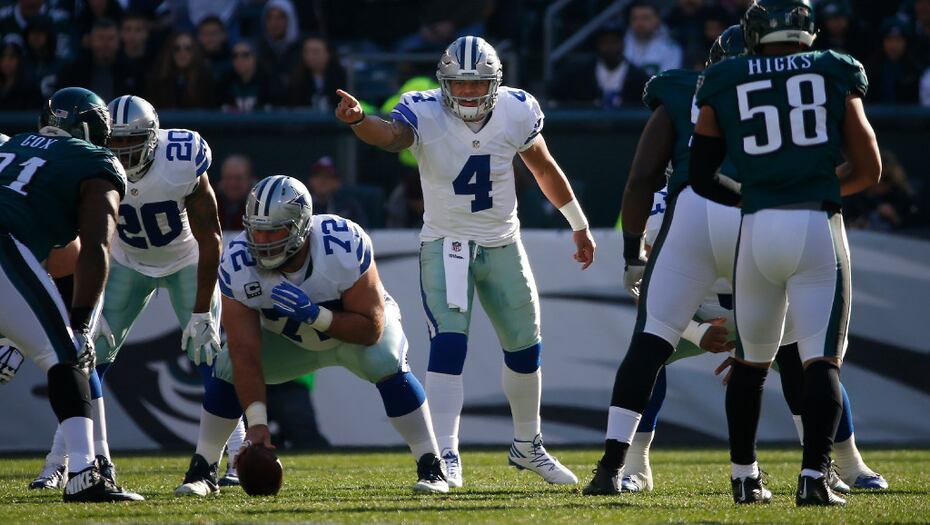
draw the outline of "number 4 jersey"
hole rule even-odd
[[[120,206],[117,229],[118,241],[112,244],[112,257],[119,263],[149,277],[162,277],[197,262],[199,255],[198,247],[189,227],[185,203],[185,199],[197,188],[200,176],[210,167],[212,160],[211,150],[204,139],[196,132],[180,129],[159,129],[154,159],[146,174],[136,182],[129,182],[127,192]]]
[[[844,119],[847,95],[864,96],[869,85],[861,64],[850,56],[828,51],[816,51],[783,56],[743,56],[725,60],[708,68],[698,82],[697,106],[712,105],[727,143],[727,153],[742,181],[743,213],[752,213],[761,209],[808,202],[831,202],[840,205],[839,181],[835,173],[836,166],[843,162],[841,125]]]
[[[427,241],[446,237],[475,241],[486,248],[511,244],[520,235],[513,167],[513,157],[530,146],[543,127],[544,115],[536,99],[524,91],[502,86],[498,90],[498,99],[494,109],[481,129],[475,132],[462,120],[446,109],[439,89],[405,93],[391,114],[394,119],[404,122],[414,130],[415,140],[410,149],[418,162],[424,198],[424,223],[420,240]]]

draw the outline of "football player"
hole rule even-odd
[[[219,263],[221,236],[214,195],[207,174],[213,157],[208,144],[197,132],[181,129],[161,129],[156,111],[145,99],[125,94],[109,103],[112,132],[110,148],[118,157],[126,171],[128,189],[119,207],[118,238],[112,245],[110,278],[107,284],[101,324],[103,335],[95,341],[99,357],[98,374],[103,377],[125,341],[134,322],[158,288],[166,288],[180,324],[183,328],[182,349],[205,376],[219,347],[218,322],[219,299],[216,284],[216,269]],[[102,395],[98,385],[95,393],[94,412],[96,452],[104,475],[115,481],[115,469],[109,455]],[[32,484],[37,484],[62,468],[67,450],[57,435],[42,473]]]
[[[464,397],[462,375],[475,290],[497,333],[503,349],[502,385],[512,410],[514,437],[508,461],[517,468],[532,470],[552,484],[577,484],[577,477],[548,453],[543,445],[539,414],[541,387],[540,357],[541,347],[539,300],[536,285],[519,234],[512,162],[518,153],[537,180],[548,200],[563,213],[573,231],[574,257],[585,269],[593,262],[595,247],[586,219],[566,177],[549,152],[541,133],[545,117],[536,99],[525,91],[501,85],[502,69],[496,50],[481,38],[468,36],[456,39],[442,54],[437,69],[438,89],[405,93],[392,112],[390,122],[365,114],[355,98],[341,90],[336,114],[364,142],[393,152],[409,149],[417,159],[425,201],[424,224],[421,234],[420,262],[422,295],[432,341],[426,383],[435,427],[452,488],[463,484],[458,438],[459,422]]]
[[[91,328],[95,323],[92,313],[107,281],[109,241],[116,222],[117,206],[126,189],[126,175],[118,160],[106,147],[110,138],[109,115],[105,104],[94,92],[81,88],[65,88],[56,92],[42,109],[39,132],[18,134],[0,147],[0,296],[0,333],[47,372],[49,400],[60,424],[62,436],[72,454],[63,498],[70,502],[136,501],[144,498],[122,489],[101,473],[95,454],[91,416],[89,373],[94,368],[95,356]],[[78,237],[82,247],[74,264],[74,287],[70,314],[66,313],[63,301],[42,263],[54,247],[68,244]]]
[[[733,469],[755,474],[755,439],[764,381],[782,338],[785,313],[790,315],[804,372],[803,425],[804,452],[795,501],[797,505],[845,505],[845,499],[833,491],[827,483],[830,454],[843,407],[838,371],[846,350],[851,290],[849,250],[841,213],[841,197],[859,192],[880,180],[881,164],[875,135],[865,115],[862,102],[869,84],[861,64],[848,55],[810,50],[816,33],[810,0],[758,0],[747,11],[741,22],[749,55],[723,61],[707,69],[699,80],[695,103],[700,111],[693,135],[688,180],[698,194],[724,205],[741,207],[742,217],[734,272],[734,298],[738,336],[736,355],[727,389],[727,409]],[[739,190],[715,175],[726,155],[742,178]],[[844,153],[848,162],[839,165]]]
[[[206,388],[197,447],[183,482],[174,494],[203,496],[220,491],[215,476],[224,441],[244,411],[248,425],[246,443],[273,448],[267,423],[266,384],[281,384],[323,367],[341,366],[378,388],[389,420],[409,446],[417,463],[418,480],[413,489],[422,492],[448,492],[423,388],[406,364],[407,341],[401,326],[399,308],[381,284],[368,235],[356,223],[334,215],[313,215],[311,195],[300,181],[281,175],[265,178],[251,189],[243,219],[245,231],[229,243],[219,268],[219,283],[223,296],[223,326],[227,334],[226,350],[219,354]]]

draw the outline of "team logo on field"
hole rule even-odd
[[[461,251],[462,247],[462,246],[461,242],[457,241],[453,241],[452,244],[452,251],[457,253]]]
[[[262,290],[260,282],[255,281],[244,284],[244,292],[248,298],[253,298],[262,295]]]
[[[473,148],[475,149],[479,149],[480,147],[480,141],[478,140],[474,140],[472,143]]]

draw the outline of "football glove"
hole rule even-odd
[[[203,364],[212,366],[214,358],[221,348],[220,339],[217,326],[210,312],[193,313],[182,335],[181,347],[196,366]]]
[[[624,287],[631,296],[635,299],[639,299],[641,283],[644,275],[646,262],[643,258],[631,260],[625,260],[623,280]]]
[[[320,314],[320,307],[314,303],[312,301],[302,289],[286,281],[279,284],[272,289],[272,298],[274,310],[280,314],[303,323],[312,324],[316,321]]]
[[[85,327],[83,329],[74,332],[74,338],[76,347],[77,357],[76,365],[88,376],[95,367],[96,361],[94,342],[89,328]]]
[[[24,356],[17,348],[8,345],[0,346],[0,384],[5,384],[12,380],[15,375],[18,371],[24,360]]]

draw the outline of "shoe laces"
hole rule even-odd
[[[548,453],[544,447],[541,437],[537,436],[537,438],[533,440],[530,452],[531,455],[530,462],[540,468],[548,467],[548,470],[555,470],[557,467],[554,459]]]
[[[65,470],[64,465],[51,463],[46,463],[42,471],[39,475],[37,479],[52,479],[55,477],[60,477],[64,476]]]
[[[441,456],[445,462],[448,473],[450,477],[456,477],[460,468],[460,456],[456,454],[450,450]]]

